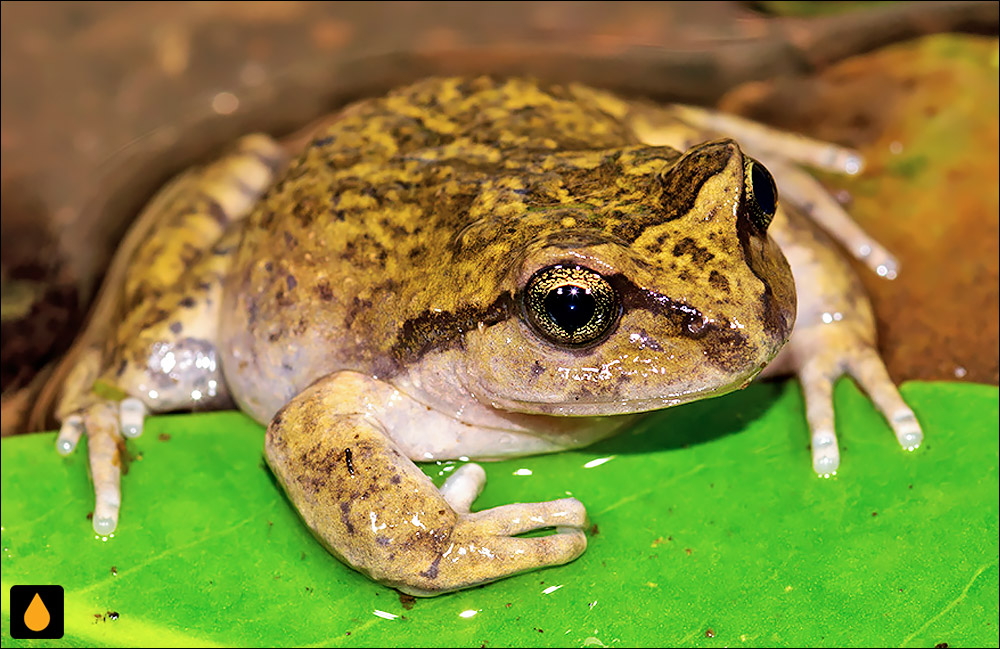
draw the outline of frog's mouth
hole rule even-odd
[[[525,400],[494,395],[486,396],[480,399],[494,408],[525,414],[576,417],[601,416],[610,416],[645,413],[704,399],[723,395],[746,387],[761,372],[761,368],[757,368],[738,379],[720,386],[672,390],[669,394],[631,398],[596,398],[577,395],[549,400]]]

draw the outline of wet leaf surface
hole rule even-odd
[[[843,459],[840,476],[823,481],[811,473],[802,403],[795,382],[758,385],[733,395],[655,414],[621,436],[579,451],[486,465],[489,483],[476,507],[558,498],[569,492],[587,504],[593,523],[588,553],[568,566],[529,573],[481,588],[436,598],[402,601],[398,593],[372,583],[328,556],[302,525],[261,460],[262,428],[236,412],[152,418],[143,437],[134,443],[119,531],[112,539],[95,538],[86,515],[92,506],[83,453],[63,460],[52,451],[53,433],[2,440],[3,624],[9,629],[9,586],[60,583],[66,591],[66,637],[50,645],[221,645],[440,646],[748,646],[753,645],[996,646],[998,623],[998,389],[994,386],[947,383],[909,383],[902,390],[925,426],[928,442],[913,455],[900,450],[886,425],[854,386],[842,381],[836,393]],[[431,465],[424,469],[438,481],[455,465]],[[45,645],[3,638],[5,646]]]

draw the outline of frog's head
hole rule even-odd
[[[504,409],[537,414],[606,415],[646,411],[727,392],[744,386],[772,360],[790,335],[795,315],[795,293],[789,265],[766,231],[778,203],[775,186],[769,172],[728,139],[700,145],[683,155],[667,147],[630,147],[603,154],[602,161],[562,174],[555,191],[550,180],[545,192],[562,197],[557,201],[537,199],[529,188],[524,199],[535,223],[544,214],[549,225],[539,228],[513,261],[506,277],[512,301],[508,317],[465,334],[467,387],[482,400]]]

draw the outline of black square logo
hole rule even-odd
[[[64,588],[58,585],[15,585],[10,588],[10,636],[16,639],[58,639],[64,636]]]

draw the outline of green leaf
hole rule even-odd
[[[995,386],[910,382],[902,390],[925,427],[927,442],[917,453],[904,453],[870,403],[847,381],[835,392],[843,459],[839,476],[825,481],[812,474],[801,399],[795,382],[757,385],[739,393],[657,413],[622,435],[585,450],[486,465],[489,483],[477,507],[558,498],[570,493],[584,501],[597,528],[583,557],[569,565],[521,575],[478,589],[416,602],[408,610],[396,592],[373,583],[330,557],[306,531],[261,460],[262,428],[237,412],[154,417],[132,448],[137,457],[126,476],[120,526],[113,539],[95,538],[86,516],[92,507],[84,452],[63,459],[54,452],[52,433],[2,440],[2,581],[5,594],[13,584],[60,584],[65,587],[66,635],[62,641],[16,641],[5,635],[4,646],[107,645],[222,645],[319,644],[337,646],[619,646],[676,644],[694,646],[931,646],[998,646],[998,391]],[[425,470],[439,480],[455,465],[431,465]],[[9,596],[3,599],[4,632],[9,628]]]

